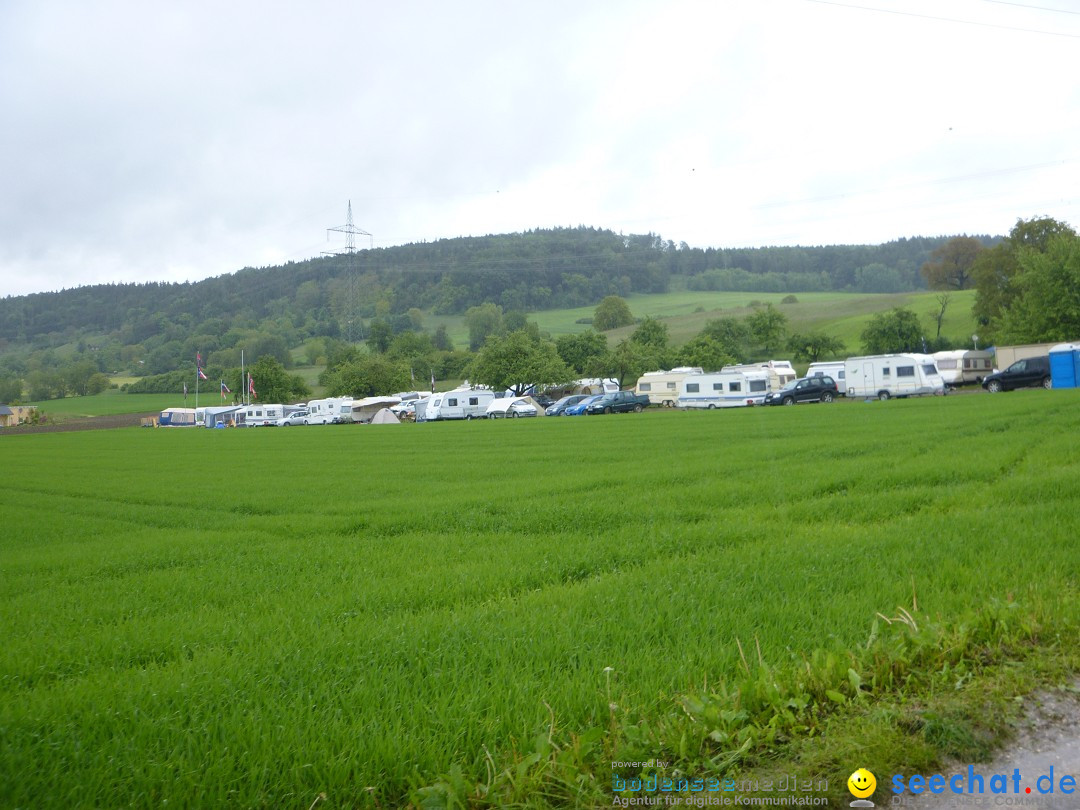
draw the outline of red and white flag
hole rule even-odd
[[[248,380],[249,380],[248,389],[250,394],[253,398],[257,398],[257,394],[254,387],[254,382],[253,378],[250,374]]]

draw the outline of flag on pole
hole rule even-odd
[[[202,362],[201,353],[197,351],[197,368],[201,368],[202,366]]]
[[[231,393],[230,389],[226,385],[223,380],[220,382],[221,396],[224,400],[227,394]]]
[[[431,391],[433,393],[435,393],[435,379],[434,374],[432,369],[431,372],[431,379],[430,377]]]
[[[249,373],[248,378],[248,388],[249,392],[252,397],[257,399],[257,394],[254,387],[254,382],[253,378]]]
[[[184,401],[186,402],[186,401],[188,394],[188,387],[186,381],[184,381],[183,386]]]
[[[199,379],[204,380],[208,379],[204,372],[203,372],[202,368],[198,368],[197,370]]]

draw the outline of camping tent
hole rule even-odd
[[[398,424],[401,422],[396,415],[387,408],[382,408],[370,419],[370,424]]]

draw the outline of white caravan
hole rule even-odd
[[[640,396],[648,396],[650,404],[668,407],[674,407],[679,396],[680,385],[687,376],[704,373],[701,367],[679,367],[666,371],[661,370],[645,373],[637,382],[633,391]]]
[[[844,395],[846,391],[846,373],[844,361],[822,361],[820,362],[814,362],[809,365],[806,374],[807,377],[816,376],[827,376],[832,378],[836,383],[839,394]]]
[[[284,410],[285,406],[281,404],[251,404],[243,407],[247,426],[251,427],[266,426],[276,424],[277,420],[283,418],[285,414]]]
[[[682,381],[676,406],[682,408],[703,408],[708,409],[756,405],[761,405],[768,390],[768,374],[762,369],[744,371],[730,371],[689,375]]]
[[[446,420],[484,418],[489,404],[494,400],[494,393],[490,390],[467,389],[463,388],[432,395],[427,401],[424,421],[435,421]]]
[[[790,362],[786,360],[771,360],[766,362],[746,364],[728,365],[723,367],[720,371],[740,371],[763,370],[768,374],[769,386],[771,391],[777,391],[788,383],[796,380],[798,376]]]
[[[992,373],[994,355],[991,351],[979,350],[954,350],[936,352],[933,356],[935,363],[942,378],[947,386],[957,386],[969,383],[980,383],[984,377]]]
[[[338,397],[309,401],[308,406],[309,414],[304,424],[319,425],[333,424],[343,420],[343,409],[345,420],[351,419],[351,406],[353,401],[351,397]]]
[[[923,354],[891,354],[885,355],[852,357],[845,360],[846,392],[847,397],[865,397],[885,400],[891,397],[900,397],[941,394],[945,394],[945,384],[937,369],[932,356]]]

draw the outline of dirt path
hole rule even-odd
[[[877,807],[900,807],[912,810],[930,810],[940,808],[977,808],[1024,807],[1036,810],[1077,810],[1080,806],[1080,680],[1071,689],[1038,693],[1027,698],[1029,708],[1013,742],[991,762],[974,766],[974,772],[984,779],[984,792],[955,795],[951,793],[893,796],[885,784],[886,792],[877,791]],[[947,791],[949,777],[961,774],[960,785],[968,785],[969,765],[953,764],[945,773]],[[991,794],[991,777],[996,774],[1007,775],[1007,794]],[[1062,792],[1062,777],[1073,776],[1075,790],[1072,794]],[[1019,793],[1013,793],[1013,779],[1016,769],[1021,774]],[[1051,768],[1053,793],[1046,792],[1051,786]]]

